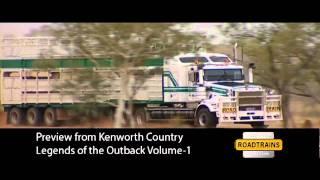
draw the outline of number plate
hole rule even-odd
[[[236,108],[223,108],[222,111],[224,113],[235,113],[236,112]]]
[[[281,110],[279,106],[270,106],[268,107],[267,107],[266,111],[269,112],[279,112]]]
[[[267,104],[266,111],[269,112],[277,112],[281,111],[280,104],[280,102],[268,102]]]

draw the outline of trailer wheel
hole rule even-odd
[[[57,125],[57,121],[56,110],[53,108],[46,108],[46,110],[44,112],[44,123],[48,126],[55,126]]]
[[[28,124],[33,126],[38,125],[39,125],[40,122],[42,118],[41,117],[41,113],[39,109],[32,107],[33,108],[29,108],[27,111],[26,115],[26,119]]]
[[[269,126],[265,125],[265,123],[263,121],[261,122],[252,122],[251,125],[252,128],[266,128]]]
[[[139,108],[135,111],[134,116],[136,122],[138,126],[142,126],[146,123],[147,119],[146,113],[145,109],[141,107],[142,108]]]
[[[14,107],[9,111],[8,116],[8,122],[13,125],[18,125],[22,124],[22,123],[24,119],[24,113],[23,109],[15,107]]]
[[[201,127],[216,127],[218,123],[218,119],[215,114],[216,113],[211,113],[208,108],[201,108],[196,114],[195,125]]]

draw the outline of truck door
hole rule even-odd
[[[199,102],[207,98],[206,96],[207,96],[206,92],[205,87],[197,87],[193,86],[195,87],[189,87],[188,91],[189,90],[188,98],[189,102]]]
[[[163,81],[164,101],[167,102],[178,102],[179,100],[179,95],[177,90],[178,86],[176,82],[173,78],[171,73],[164,73],[163,78],[164,83]]]
[[[172,80],[169,75],[164,74],[163,77],[163,83],[164,101],[167,102],[173,102],[176,97],[175,96],[174,89],[175,85],[173,81]]]

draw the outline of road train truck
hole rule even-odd
[[[248,67],[249,82],[245,80],[244,67],[235,63],[227,56],[222,54],[211,53],[189,54],[179,55],[169,59],[157,58],[147,59],[138,67],[132,68],[148,70],[158,69],[140,84],[133,80],[128,84],[127,88],[139,87],[133,98],[124,97],[125,100],[133,103],[134,119],[139,123],[155,120],[168,120],[176,118],[194,121],[195,126],[204,127],[215,127],[220,123],[246,123],[254,127],[265,127],[265,121],[282,121],[281,96],[268,89],[253,84],[253,75],[254,63]],[[39,59],[8,59],[0,60],[0,77],[1,103],[7,113],[7,122],[15,125],[26,123],[30,125],[43,124],[50,126],[56,125],[57,121],[70,119],[68,111],[71,106],[83,103],[80,98],[81,94],[96,90],[84,89],[78,89],[73,93],[65,93],[68,89],[56,89],[57,84],[72,80],[76,70],[90,69],[104,77],[108,77],[113,73],[113,80],[106,78],[105,82],[112,85],[102,91],[98,102],[107,112],[116,110],[114,106],[110,106],[110,101],[116,104],[123,89],[120,85],[120,77],[114,65],[114,61],[110,59],[97,59],[94,64],[90,59],[78,58],[58,58],[49,60]],[[55,65],[48,68],[36,68],[35,64],[41,61],[49,61]],[[132,79],[139,79],[138,75]]]

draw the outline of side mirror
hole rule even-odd
[[[188,76],[188,80],[191,82],[198,82],[199,80],[199,73],[195,71],[190,71],[192,72],[189,72]]]
[[[202,86],[204,83],[204,70],[202,69],[200,70],[199,70],[196,77],[197,77],[197,79],[198,85]]]
[[[192,71],[188,73],[188,80],[191,82],[195,82],[196,81],[195,72]]]

